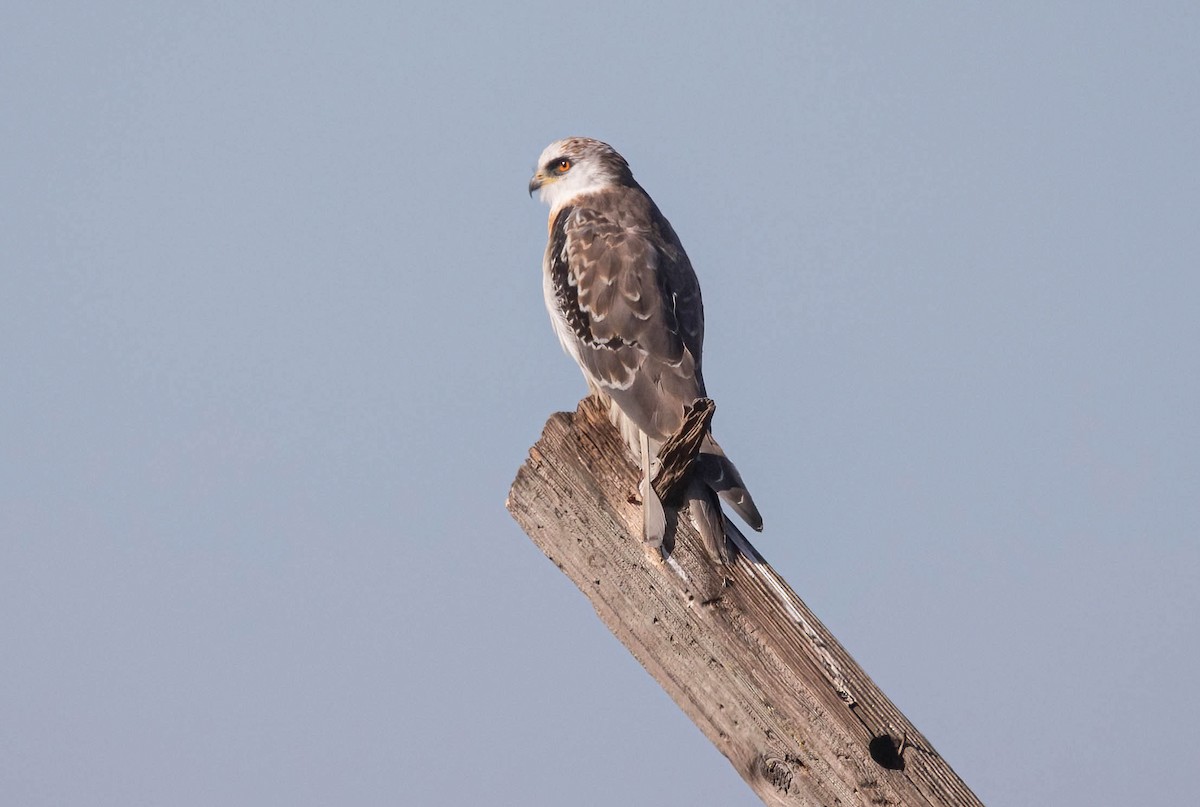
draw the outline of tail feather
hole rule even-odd
[[[639,484],[639,492],[643,505],[643,543],[655,547],[661,547],[665,538],[666,526],[666,520],[665,511],[660,499],[649,484],[647,479]]]
[[[653,453],[647,436],[643,431],[640,435],[640,462],[642,469],[642,479],[639,487],[643,506],[643,540],[646,544],[661,548],[665,536],[666,522],[664,508],[652,485]]]
[[[762,518],[752,498],[736,468],[710,434],[705,440],[697,457],[696,472],[700,479],[724,501],[754,530],[761,531],[763,527]]]
[[[722,563],[729,563],[732,559],[732,553],[724,528],[724,517],[713,491],[699,480],[695,479],[689,485],[686,497],[688,502],[691,519],[700,535],[708,552]]]

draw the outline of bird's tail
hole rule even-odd
[[[690,516],[710,553],[716,558],[727,563],[732,559],[732,549],[725,534],[724,519],[718,497],[755,531],[762,531],[762,518],[738,471],[712,436],[708,434],[704,438],[697,455],[692,479],[685,494]],[[662,441],[651,439],[606,396],[600,396],[608,405],[610,417],[638,461],[643,473],[639,490],[643,505],[643,541],[652,545],[661,545],[665,532],[665,515],[662,506],[649,483],[657,464],[657,455]]]
[[[727,564],[732,558],[732,549],[724,527],[725,521],[718,500],[718,496],[754,530],[762,531],[762,518],[736,468],[710,434],[706,436],[697,456],[694,475],[687,492],[690,515],[708,550],[716,558]]]
[[[730,461],[710,433],[702,444],[696,462],[696,475],[711,490],[717,494],[755,531],[761,531],[763,527],[761,515],[734,464]]]
[[[730,563],[733,557],[732,549],[724,528],[725,520],[716,495],[699,477],[693,477],[689,483],[686,498],[689,508],[689,514],[709,554],[724,564]]]

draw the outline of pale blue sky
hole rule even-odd
[[[8,805],[689,805],[758,803],[731,768],[594,617],[584,598],[527,540],[502,509],[509,482],[551,411],[573,407],[585,386],[551,333],[539,291],[546,209],[525,195],[535,158],[550,139],[584,133],[616,145],[680,233],[703,284],[708,315],[706,373],[722,441],[750,483],[768,526],[756,544],[988,805],[1185,804],[1200,722],[1200,423],[1200,17],[1194,4],[825,5],[764,2],[734,11],[715,4],[208,4],[8,3],[0,13],[0,787]]]

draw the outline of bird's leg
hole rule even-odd
[[[653,472],[652,465],[652,458],[649,448],[649,439],[645,431],[639,434],[642,472],[642,478],[639,490],[643,507],[643,541],[649,547],[661,547],[665,534],[666,523],[665,514],[662,504],[651,484]]]

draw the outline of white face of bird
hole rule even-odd
[[[597,191],[632,180],[627,163],[611,146],[596,140],[575,137],[557,141],[548,145],[539,158],[537,171],[529,183],[530,194],[537,190],[542,201],[548,203],[553,210],[581,195]]]

